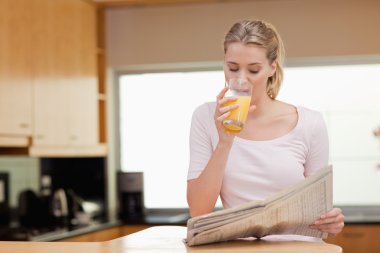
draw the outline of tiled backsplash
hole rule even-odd
[[[0,156],[0,172],[5,172],[9,173],[10,201],[11,207],[16,207],[18,202],[18,195],[20,191],[27,189],[31,189],[37,192],[39,188],[39,159],[35,158],[20,156]]]

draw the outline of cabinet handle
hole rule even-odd
[[[27,128],[30,126],[26,123],[21,123],[19,124],[20,128]]]

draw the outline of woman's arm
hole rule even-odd
[[[193,117],[192,127],[190,137],[190,167],[202,170],[201,174],[195,179],[188,180],[187,189],[187,199],[190,210],[190,214],[192,217],[197,216],[211,212],[214,208],[221,190],[226,164],[233,141],[234,135],[225,132],[222,123],[225,118],[230,114],[230,110],[237,108],[237,105],[223,106],[227,101],[235,100],[232,98],[223,98],[228,88],[224,88],[217,97],[217,102],[214,117],[215,125],[217,129],[219,137],[219,141],[214,151],[211,150],[211,146],[209,138],[205,133],[208,130],[203,126],[205,119],[205,115],[201,116],[197,114]]]
[[[189,180],[187,184],[187,200],[189,205],[190,211],[190,215],[193,217],[211,212],[214,208],[219,195],[221,190],[224,175],[224,171],[232,143],[221,143],[219,142],[207,165],[199,177],[195,179]]]
[[[328,161],[329,144],[328,139],[327,129],[323,120],[322,115],[319,114],[315,121],[312,133],[311,138],[309,153],[306,160],[305,169],[305,175],[307,176],[314,173],[315,170],[327,165]],[[341,209],[337,208],[333,208],[333,209],[324,214],[309,227],[315,229],[322,231],[327,232],[334,235],[340,233],[344,226],[344,216]]]

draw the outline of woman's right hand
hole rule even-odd
[[[231,114],[231,110],[232,110],[239,107],[239,105],[235,104],[227,106],[224,106],[225,103],[231,101],[236,101],[237,99],[238,98],[230,97],[224,97],[226,92],[229,90],[226,86],[219,94],[218,93],[216,107],[214,117],[216,127],[218,131],[219,137],[219,142],[223,142],[230,143],[233,141],[235,135],[231,133],[226,132],[223,125],[223,121]]]

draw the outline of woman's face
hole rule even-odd
[[[266,91],[266,87],[268,78],[274,74],[276,69],[276,65],[274,61],[271,65],[266,56],[266,50],[263,48],[253,44],[244,44],[240,42],[234,42],[229,45],[225,54],[224,67],[225,79],[228,80],[231,78],[241,78],[246,79],[253,84],[254,97],[258,98],[264,94],[267,95]]]

